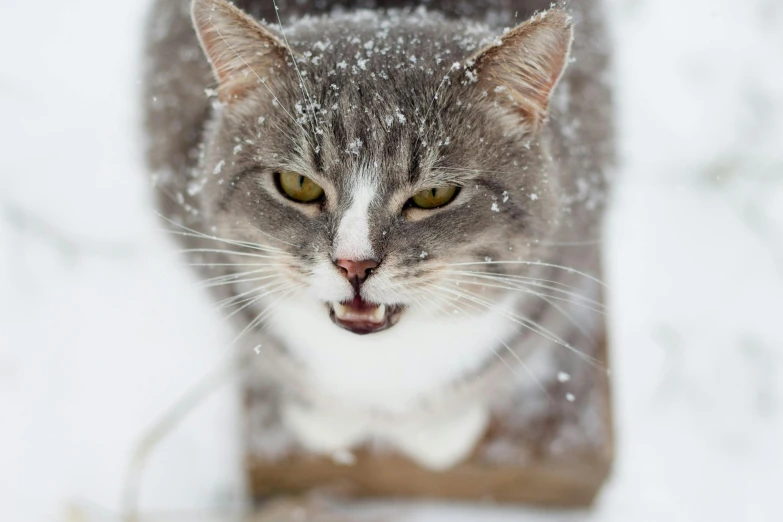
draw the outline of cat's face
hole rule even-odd
[[[410,313],[449,313],[444,304],[454,300],[448,289],[467,281],[466,271],[507,270],[503,265],[486,265],[488,261],[525,259],[532,243],[557,221],[556,187],[550,177],[551,159],[537,136],[548,98],[565,65],[571,30],[561,19],[563,42],[554,39],[543,48],[550,58],[518,64],[512,58],[519,45],[512,31],[500,46],[488,47],[493,37],[478,26],[460,26],[426,14],[385,15],[366,13],[340,19],[304,21],[285,29],[289,44],[223,3],[195,15],[196,25],[220,82],[221,105],[208,135],[203,164],[202,202],[217,235],[241,242],[244,254],[227,254],[237,273],[252,272],[257,257],[257,277],[243,276],[249,289],[270,284],[282,296],[293,291],[317,303],[336,325],[359,335],[389,329]],[[502,293],[502,289],[482,286],[484,293]],[[538,37],[528,28],[522,39]]]

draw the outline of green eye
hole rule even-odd
[[[456,196],[458,192],[458,188],[454,186],[444,186],[425,190],[418,193],[411,200],[414,206],[424,209],[433,209],[441,207],[451,202]]]
[[[303,203],[312,203],[321,199],[324,193],[323,189],[309,178],[298,173],[290,171],[285,171],[278,174],[278,181],[281,192],[289,198],[295,201]]]

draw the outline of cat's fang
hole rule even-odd
[[[379,323],[385,321],[386,315],[386,307],[385,305],[382,305],[378,306],[373,314],[373,319],[377,322]]]

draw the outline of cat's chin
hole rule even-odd
[[[336,325],[355,334],[362,335],[376,333],[388,329],[397,323],[405,307],[397,305],[378,305],[366,302],[358,296],[351,301],[340,303],[333,303],[329,304],[330,317]]]

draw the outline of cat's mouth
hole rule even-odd
[[[330,304],[330,317],[336,325],[353,333],[361,335],[376,333],[389,328],[397,323],[403,310],[403,306],[368,303],[359,296],[357,296],[351,301],[347,302]]]

